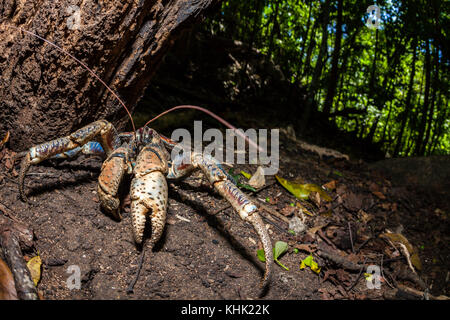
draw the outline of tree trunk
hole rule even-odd
[[[394,157],[398,155],[401,149],[402,145],[402,141],[404,132],[409,115],[411,103],[411,100],[413,92],[414,79],[415,75],[415,67],[417,56],[417,38],[415,38],[412,43],[413,53],[413,58],[410,76],[408,87],[408,92],[406,98],[404,112],[402,116],[401,123],[401,127],[400,132],[397,138],[397,142],[394,151],[393,155]]]
[[[433,123],[433,119],[435,102],[438,89],[439,71],[439,56],[437,47],[435,47],[434,50],[434,62],[435,64],[432,88],[432,94],[429,111],[428,118],[428,123],[424,140],[422,146],[421,154],[425,155],[426,150],[428,145],[428,151],[430,151],[429,145],[428,144]]]
[[[374,53],[374,58],[372,62],[372,65],[370,77],[368,80],[369,81],[368,86],[369,90],[368,91],[368,98],[364,107],[364,116],[368,115],[367,114],[369,105],[371,100],[375,100],[374,96],[375,96],[374,88],[375,82],[375,74],[377,63],[378,51],[379,37],[379,33],[377,28],[376,31]],[[360,139],[364,138],[364,134],[366,129],[366,124],[368,124],[368,118],[366,118],[366,119],[362,121],[362,127],[360,128],[359,137]],[[385,79],[387,79],[386,76]]]
[[[87,65],[114,89],[132,112],[143,93],[162,58],[176,37],[220,0],[194,0],[152,1],[146,0],[126,2],[116,0],[96,2],[89,1],[77,2],[81,7],[73,5],[74,1],[65,0],[53,1],[31,1],[1,0],[0,5],[0,111],[0,137],[9,129],[11,133],[10,145],[13,150],[23,150],[37,143],[65,135],[97,119],[104,118],[120,126],[127,122],[125,110],[103,85],[71,58],[50,45],[15,28],[19,27],[32,32],[55,43]]]
[[[306,43],[308,38],[311,22],[311,16],[313,4],[313,0],[309,0],[309,10],[307,23],[306,28],[303,34],[302,35],[302,39],[303,43],[301,51],[299,56],[300,64],[299,62],[298,76],[297,80],[301,83],[301,80],[302,70],[304,67],[303,59],[304,53],[306,47]]]
[[[336,35],[334,48],[331,65],[331,69],[328,84],[328,88],[323,110],[324,114],[328,116],[330,112],[332,107],[337,85],[338,79],[338,72],[339,66],[338,66],[340,55],[341,46],[342,30],[342,18],[343,4],[343,0],[338,0],[338,8],[336,28]]]
[[[419,125],[419,129],[414,152],[417,155],[423,155],[422,151],[422,147],[427,119],[429,104],[429,98],[431,79],[431,69],[429,40],[427,38],[426,42],[425,53],[425,64],[424,68],[425,76],[425,83],[424,102],[422,112],[421,120]]]
[[[299,132],[303,133],[309,120],[311,112],[316,105],[315,97],[319,88],[319,83],[326,60],[327,50],[328,31],[327,29],[329,22],[329,12],[330,0],[326,0],[322,8],[322,21],[321,19],[322,27],[322,39],[319,53],[315,67],[313,75],[312,80],[309,86],[309,96],[306,103],[305,107],[302,111],[303,113],[301,118]]]
[[[277,0],[275,4],[275,11],[272,13],[271,18],[273,25],[270,34],[269,38],[268,51],[267,55],[268,59],[271,59],[271,55],[273,51],[274,47],[274,38],[275,34],[279,34],[278,16],[279,12],[279,8],[280,0]],[[270,23],[269,26],[270,28]]]

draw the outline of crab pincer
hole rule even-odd
[[[165,176],[168,167],[165,155],[160,153],[160,149],[149,146],[145,146],[142,150],[137,158],[134,170],[135,175],[131,183],[130,195],[131,197],[131,213],[135,240],[138,244],[142,243],[147,215],[151,212],[150,218],[151,220],[151,236],[149,244],[152,248],[161,236],[165,225],[168,202],[168,188]]]

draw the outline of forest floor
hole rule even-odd
[[[131,295],[125,291],[135,275],[140,254],[133,240],[129,209],[126,204],[122,211],[123,221],[115,221],[100,209],[96,191],[102,160],[95,157],[43,162],[29,171],[25,184],[30,203],[20,202],[18,191],[18,163],[14,166],[11,160],[13,153],[7,145],[0,150],[0,205],[35,231],[34,251],[25,252],[27,260],[38,253],[43,261],[41,278],[37,287],[42,299],[256,299],[260,297],[259,285],[265,265],[257,259],[259,240],[252,227],[243,221],[210,186],[206,179],[198,172],[181,182],[169,182],[169,208],[164,234],[152,253],[147,252],[140,277]],[[278,259],[289,271],[275,263],[272,283],[261,299],[422,299],[424,291],[427,297],[449,294],[449,231],[448,216],[450,211],[448,188],[423,188],[387,176],[359,157],[352,156],[348,159],[320,155],[316,152],[305,150],[300,141],[288,134],[287,125],[279,125],[285,129],[280,136],[280,171],[276,174],[292,182],[309,183],[324,187],[332,201],[327,201],[320,194],[312,193],[309,200],[298,200],[271,176],[266,177],[266,186],[257,192],[245,191],[266,209],[260,209],[273,243],[284,240],[288,245],[288,251]],[[160,74],[172,76],[171,82],[157,77],[148,97],[143,97],[155,110],[183,103],[201,103],[209,88],[204,88],[193,97],[191,89],[196,86],[194,80],[181,79],[183,72],[167,72],[163,64]],[[244,127],[269,128],[274,126],[269,112],[252,112],[226,109],[220,114],[234,124]],[[81,288],[70,290],[67,285],[68,267],[77,265],[81,272]],[[366,271],[369,266],[380,271],[380,289],[369,288]],[[192,112],[168,118],[175,127],[192,124]],[[308,267],[300,269],[301,261],[311,255],[321,269],[317,274]],[[343,145],[342,141],[317,129],[308,134]],[[297,218],[303,221],[304,230],[293,234],[287,222]],[[234,165],[234,172],[255,172],[257,165]],[[416,179],[420,182],[419,170],[412,169]],[[275,209],[283,218],[272,214]]]
[[[35,252],[27,252],[27,259],[39,253],[43,261],[42,277],[37,287],[44,299],[238,299],[257,298],[264,264],[257,259],[258,239],[251,226],[243,222],[209,186],[208,182],[199,173],[179,183],[170,183],[169,206],[166,229],[160,242],[151,254],[147,253],[142,272],[133,294],[126,294],[126,288],[135,275],[139,253],[133,241],[129,211],[125,206],[122,221],[115,221],[100,210],[96,192],[101,163],[99,159],[81,157],[73,161],[49,162],[33,167],[25,182],[30,204],[19,201],[16,170],[11,172],[8,150],[4,149],[2,162],[0,203],[35,231]],[[272,282],[263,299],[350,299],[421,298],[416,294],[412,294],[407,288],[423,291],[427,286],[433,295],[448,294],[449,252],[448,212],[450,208],[445,198],[416,191],[406,187],[393,187],[391,182],[368,168],[367,163],[333,159],[325,160],[309,152],[300,152],[293,141],[282,139],[279,175],[293,181],[327,185],[332,201],[328,202],[316,196],[313,200],[299,201],[271,177],[266,180],[267,187],[250,195],[287,217],[281,220],[265,210],[261,211],[273,242],[282,241],[289,243],[289,251],[279,259],[289,272],[276,264]],[[381,289],[368,289],[365,273],[368,265],[381,267]],[[71,265],[80,266],[82,285],[80,290],[70,290],[65,284],[70,274],[66,272]],[[397,236],[390,242],[382,236],[387,230],[404,236],[411,247],[411,270]],[[294,235],[285,220],[298,216],[304,221],[305,231]],[[300,269],[300,262],[311,254],[321,269],[319,275],[308,268]],[[235,168],[254,173],[256,166],[244,165]],[[291,203],[301,203],[311,215],[303,213]]]

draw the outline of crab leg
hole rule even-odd
[[[205,157],[200,154],[194,153],[190,156],[191,160],[187,159],[189,156],[184,153],[175,158],[170,165],[167,177],[174,179],[180,178],[187,175],[197,168],[200,168],[214,187],[232,206],[244,221],[249,222],[253,226],[263,245],[266,263],[266,268],[261,287],[265,287],[269,283],[272,271],[273,259],[273,254],[271,241],[263,222],[261,218],[257,212],[257,208],[235,184],[231,181],[219,162],[215,159],[209,156]]]
[[[26,201],[26,197],[24,191],[24,179],[29,167],[33,164],[37,164],[45,160],[53,157],[59,154],[81,147],[92,140],[98,139],[104,151],[108,156],[118,145],[120,140],[114,127],[114,126],[105,120],[99,120],[88,125],[80,129],[65,137],[56,139],[30,148],[22,160],[19,176],[19,191],[22,199]]]
[[[78,156],[79,154],[90,155],[104,155],[105,153],[100,143],[95,141],[90,141],[84,145],[71,150],[60,153],[55,155],[50,158],[53,159],[61,159],[72,158]]]
[[[129,149],[125,146],[123,146],[118,148],[104,161],[98,181],[98,186],[97,193],[102,207],[114,216],[117,220],[121,220],[120,209],[120,202],[118,194],[122,180],[126,172],[131,173],[132,171],[131,165],[129,159]]]

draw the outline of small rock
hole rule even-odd
[[[54,258],[50,258],[44,263],[48,266],[60,266],[64,265],[67,261],[67,259]]]
[[[301,233],[307,229],[306,225],[296,216],[295,216],[289,220],[289,229],[294,231],[296,234],[300,234]]]
[[[258,189],[264,186],[265,185],[265,181],[264,170],[260,165],[252,176],[249,181],[249,185],[257,189]]]

